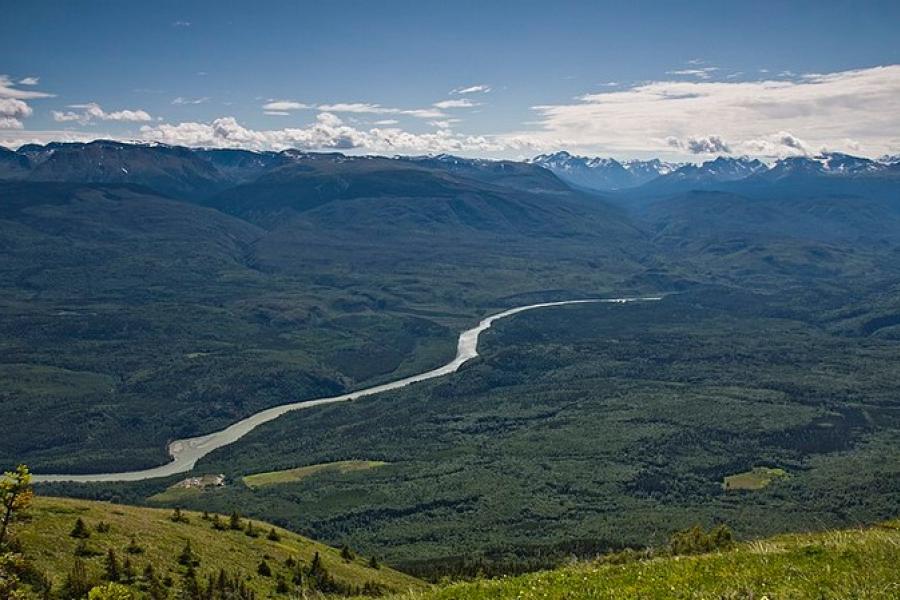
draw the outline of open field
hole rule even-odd
[[[253,489],[274,485],[300,481],[306,478],[323,472],[334,471],[341,474],[358,471],[362,471],[377,468],[389,464],[382,461],[371,461],[349,460],[307,466],[298,468],[247,475],[242,478],[244,484]]]
[[[788,476],[787,472],[779,468],[755,467],[749,471],[724,477],[723,486],[726,491],[738,490],[757,490],[762,489],[779,479]]]

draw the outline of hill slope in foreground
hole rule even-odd
[[[430,600],[684,598],[751,599],[900,598],[900,519],[867,528],[787,535],[731,545],[730,549],[691,555],[671,555],[668,549],[642,552],[627,551],[557,569],[520,576],[433,586],[360,557],[347,558],[338,550],[255,520],[256,538],[228,527],[228,519],[220,518],[225,530],[213,529],[211,520],[198,513],[184,511],[185,522],[172,521],[172,511],[81,500],[37,497],[27,520],[16,529],[26,556],[52,580],[57,591],[73,566],[78,545],[98,553],[93,557],[83,557],[88,575],[100,583],[110,547],[123,559],[127,556],[139,576],[146,564],[152,563],[160,580],[171,579],[170,597],[180,589],[186,568],[178,560],[189,540],[197,561],[197,578],[202,581],[221,570],[238,575],[259,598],[297,597],[291,574],[311,564],[317,552],[326,571],[338,586],[326,596],[354,594],[361,590],[397,600]],[[90,535],[82,540],[69,535],[80,517]],[[263,561],[271,567],[271,575],[261,575],[257,566]],[[289,589],[277,590],[278,579],[287,581]],[[306,589],[310,597],[321,597],[316,590]],[[129,553],[127,548],[136,544],[141,551]],[[269,539],[268,531],[277,531],[277,540]],[[143,589],[140,576],[133,590]]]
[[[900,595],[900,519],[864,529],[839,530],[820,533],[783,535],[768,539],[737,544],[731,550],[690,556],[669,556],[641,561],[621,554],[592,562],[579,563],[555,570],[492,580],[480,580],[395,596],[393,600],[476,600],[533,599],[552,600],[649,598],[738,599],[897,599]]]
[[[29,511],[29,520],[16,528],[25,555],[52,580],[54,589],[60,590],[76,559],[76,549],[81,543],[94,556],[82,556],[88,576],[100,583],[104,572],[108,549],[114,549],[121,564],[127,556],[138,576],[151,563],[160,579],[172,578],[172,596],[181,584],[186,567],[178,562],[188,541],[198,563],[195,568],[198,581],[205,582],[209,574],[216,578],[221,568],[231,576],[239,575],[258,598],[287,597],[287,594],[276,594],[277,581],[282,578],[293,591],[294,573],[307,571],[317,553],[326,572],[345,594],[367,589],[384,593],[422,589],[425,584],[421,581],[383,566],[372,566],[367,558],[355,556],[349,560],[342,557],[341,551],[259,521],[252,521],[255,538],[243,531],[229,529],[229,518],[218,517],[225,529],[213,529],[213,521],[198,513],[183,511],[185,522],[172,521],[172,510],[154,509],[72,499],[37,497]],[[79,517],[83,521],[90,535],[83,540],[70,535]],[[259,567],[264,560],[272,575],[261,575]],[[269,532],[274,529],[277,534],[277,540],[270,539]],[[127,551],[133,540],[138,548]],[[139,580],[133,587],[136,592],[141,587]],[[241,519],[244,528],[250,520]]]

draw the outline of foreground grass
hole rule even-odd
[[[636,598],[733,599],[892,599],[900,597],[900,520],[867,529],[835,531],[816,534],[785,535],[765,540],[740,544],[732,550],[704,555],[666,557],[623,564],[583,563],[555,570],[516,577],[456,584],[437,589],[396,596],[394,600],[608,599]]]
[[[329,574],[342,584],[363,587],[367,582],[395,592],[421,588],[424,584],[418,580],[385,567],[371,568],[364,556],[345,561],[338,550],[276,527],[278,540],[266,539],[272,525],[258,521],[252,521],[259,537],[250,537],[242,531],[217,531],[199,513],[184,511],[187,523],[171,521],[172,511],[60,498],[37,497],[29,513],[29,520],[17,528],[17,536],[22,542],[24,554],[59,587],[75,560],[75,548],[79,541],[69,535],[77,518],[81,518],[92,533],[85,543],[99,555],[85,559],[89,573],[99,576],[102,571],[105,553],[111,548],[122,558],[128,556],[139,574],[149,562],[161,576],[171,575],[177,582],[183,569],[176,560],[188,540],[199,558],[198,576],[214,575],[222,568],[229,572],[243,574],[249,587],[263,597],[274,595],[277,575],[290,579],[285,562],[289,557],[302,564],[309,564],[317,552]],[[257,567],[263,559],[271,566],[272,577],[257,574]],[[133,536],[141,552],[128,555],[126,550]],[[97,526],[102,522],[109,525],[108,531],[100,532]]]

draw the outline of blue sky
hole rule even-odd
[[[0,144],[59,139],[132,138],[189,144],[274,148],[289,146],[387,154],[449,151],[465,155],[521,157],[565,147],[576,152],[618,156],[704,157],[720,153],[772,156],[832,149],[871,155],[900,152],[900,6],[899,2],[628,2],[271,2],[5,2],[0,28]]]

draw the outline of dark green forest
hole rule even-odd
[[[37,474],[133,470],[163,463],[167,441],[215,430],[268,406],[352,390],[431,368],[453,357],[458,332],[505,308],[545,300],[663,294],[661,302],[627,305],[581,305],[534,311],[499,322],[481,338],[479,357],[451,376],[346,404],[305,410],[279,418],[200,461],[194,473],[225,473],[227,486],[174,497],[164,492],[182,476],[130,484],[40,485],[39,492],[250,515],[335,545],[345,544],[423,577],[523,571],[609,550],[659,544],[680,528],[725,523],[742,539],[779,532],[853,525],[896,517],[900,499],[898,364],[900,355],[900,204],[896,179],[791,182],[787,185],[645,195],[599,194],[570,188],[544,169],[528,164],[399,159],[353,159],[336,155],[266,155],[273,164],[261,173],[223,170],[214,151],[181,155],[172,149],[127,150],[132,182],[119,181],[115,162],[102,177],[70,157],[105,149],[100,144],[59,148],[36,169],[0,185],[0,422],[14,424],[0,440],[0,466],[27,462]],[[387,463],[368,470],[323,469],[300,480],[250,489],[241,482],[244,475],[350,460]],[[757,467],[780,469],[787,473],[760,490],[724,491],[723,479]]]
[[[301,411],[281,418],[202,460],[197,472],[225,472],[232,485],[183,499],[185,506],[256,513],[315,538],[382,554],[389,562],[416,574],[502,572],[555,564],[571,554],[582,555],[661,542],[673,529],[726,522],[742,537],[877,521],[892,516],[900,502],[900,466],[896,459],[900,410],[896,396],[897,342],[851,330],[853,318],[819,322],[790,299],[737,293],[711,287],[669,296],[659,304],[566,306],[512,317],[484,335],[482,357],[450,378],[340,406]],[[239,481],[245,474],[355,458],[385,461],[387,466],[355,473],[324,472],[300,481],[251,490]],[[788,477],[758,492],[724,492],[722,478],[758,466],[786,469]],[[140,501],[172,482],[134,486],[67,486],[65,492]]]

